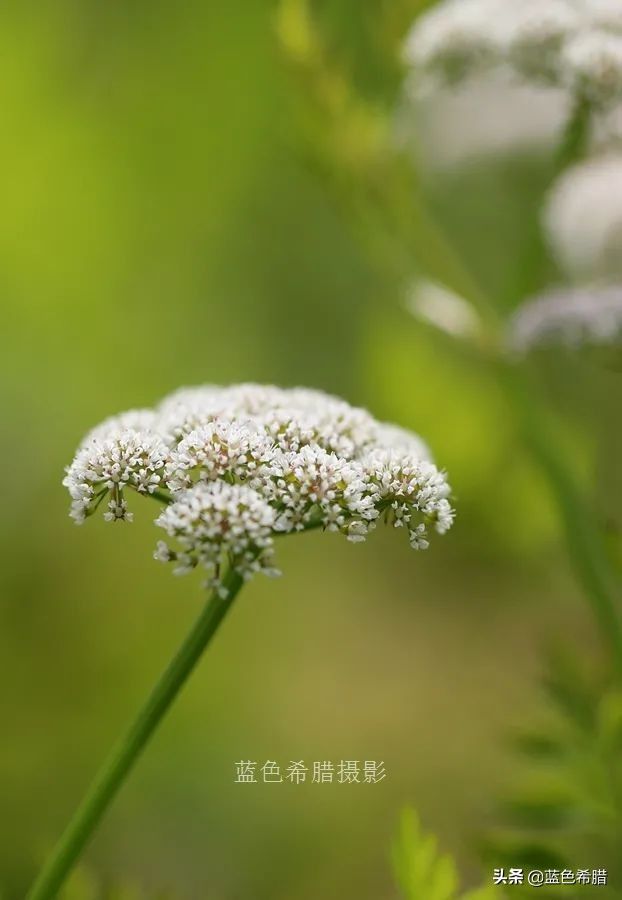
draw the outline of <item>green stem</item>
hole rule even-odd
[[[163,504],[168,505],[172,502],[172,498],[165,492],[157,490],[148,493],[144,496],[150,497]]]
[[[531,388],[529,381],[514,368],[503,363],[497,369],[498,379],[508,399],[516,411],[524,442],[546,478],[556,503],[562,526],[569,558],[576,577],[589,603],[606,645],[610,646],[615,672],[622,679],[622,627],[618,610],[617,579],[589,503],[585,500],[573,474],[565,464],[564,455],[558,447],[536,393]]]
[[[588,98],[580,95],[575,101],[566,125],[564,132],[554,159],[553,172],[554,177],[558,176],[565,169],[580,159],[584,154],[589,135],[592,118],[592,106]]]
[[[519,303],[532,294],[540,287],[547,272],[548,252],[541,226],[540,217],[536,215],[533,225],[530,229],[520,255],[517,282],[513,285],[509,299],[510,305]],[[548,182],[549,188],[565,170],[580,159],[584,153],[589,134],[591,119],[591,104],[583,97],[579,97],[572,108],[558,147],[552,161]]]
[[[104,764],[60,839],[50,858],[33,885],[25,900],[50,900],[55,897],[141,753],[188,678],[233,602],[243,583],[242,577],[230,569],[223,581],[228,593],[225,599],[214,593],[205,606],[185,640],[155,686],[151,694],[126,734],[116,746]]]

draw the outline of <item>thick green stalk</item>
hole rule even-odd
[[[243,583],[242,577],[230,570],[223,581],[228,592],[225,598],[215,593],[211,596],[191,630],[169,665],[160,678],[148,699],[124,737],[118,743],[104,764],[60,839],[50,858],[29,892],[25,900],[50,900],[55,897],[93,834],[101,819],[125,781],[131,769],[188,678],[233,602]]]

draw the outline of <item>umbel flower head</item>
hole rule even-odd
[[[405,47],[405,60],[415,75],[414,84],[422,76],[435,84],[457,83],[483,70],[500,66],[509,67],[521,80],[562,87],[574,95],[585,97],[597,105],[606,105],[622,98],[622,17],[619,0],[482,0],[443,0],[416,20],[408,36]]]
[[[509,343],[512,350],[518,353],[524,353],[540,345],[561,344],[574,348],[584,345],[597,346],[609,346],[617,344],[622,336],[622,287],[615,286],[588,288],[562,289],[548,292],[522,304],[515,313],[510,326]]]
[[[449,501],[450,490],[444,474],[436,468],[422,439],[407,430],[375,420],[368,412],[322,392],[300,388],[288,389],[250,384],[227,387],[209,386],[182,389],[167,397],[155,410],[134,410],[106,420],[90,432],[80,446],[63,482],[72,497],[71,515],[79,524],[103,506],[105,520],[132,520],[128,502],[135,493],[153,497],[165,506],[155,521],[171,541],[159,541],[154,556],[161,561],[175,563],[175,573],[185,573],[199,566],[207,570],[209,586],[222,590],[221,573],[231,567],[245,579],[260,571],[272,575],[275,536],[315,528],[343,533],[350,541],[362,541],[381,519],[407,529],[412,548],[427,548],[430,529],[442,534],[452,525],[454,513]]]

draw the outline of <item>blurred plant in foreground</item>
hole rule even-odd
[[[402,814],[398,831],[392,849],[392,859],[393,869],[403,900],[503,900],[504,895],[499,888],[491,885],[463,893],[459,892],[459,880],[455,863],[451,857],[439,852],[436,838],[432,835],[424,834],[416,814],[413,809],[405,809]]]
[[[312,152],[350,212],[353,223],[376,262],[402,286],[425,277],[470,306],[479,323],[456,337],[456,346],[465,343],[502,389],[522,431],[524,441],[545,474],[558,506],[571,561],[611,655],[613,665],[622,677],[622,624],[619,611],[620,579],[608,556],[600,525],[552,432],[548,412],[526,367],[507,353],[510,324],[495,296],[490,296],[431,213],[420,177],[395,140],[391,126],[405,81],[410,85],[415,74],[411,69],[401,83],[397,78],[383,109],[346,75],[346,66],[330,52],[306,0],[283,0],[276,26],[287,58],[303,85],[301,105],[307,152]],[[577,86],[577,99],[560,140],[551,175],[552,180],[586,152],[589,126],[596,105],[590,94]],[[516,306],[543,287],[541,281],[546,248],[537,219],[527,227],[530,235],[525,247],[519,249],[522,259],[519,283],[508,285],[507,293]],[[468,0],[469,9],[477,13],[475,32],[479,35],[487,16],[511,15],[499,0]],[[542,35],[538,22],[548,22],[546,5],[529,5],[526,34],[537,43]],[[599,0],[585,0],[585,14],[598,17],[595,28],[600,36],[608,22],[593,5]],[[330,148],[356,145],[361,149],[356,164]],[[326,84],[340,84],[342,103],[336,108],[325,91]],[[361,120],[382,118],[385,124],[370,132],[360,127]],[[393,52],[399,58],[402,39],[395,34]],[[445,10],[443,3],[423,16],[443,15]],[[459,16],[459,5],[449,3],[447,9]],[[421,24],[412,26],[410,41],[414,40]],[[373,25],[383,34],[382,16]],[[326,137],[315,142],[317,132]]]
[[[456,352],[467,352],[502,390],[528,448],[546,478],[562,524],[569,558],[607,651],[606,680],[593,686],[588,702],[592,718],[580,725],[571,712],[581,706],[587,714],[582,684],[557,680],[553,697],[566,715],[566,727],[560,740],[559,778],[572,793],[565,797],[575,822],[582,821],[596,841],[622,842],[622,827],[617,798],[617,737],[613,738],[611,716],[617,717],[622,667],[621,577],[608,549],[602,526],[551,425],[551,417],[525,353],[543,341],[569,342],[575,351],[585,343],[616,346],[622,313],[620,286],[608,276],[605,287],[593,283],[603,274],[596,265],[602,256],[611,262],[620,239],[619,214],[610,196],[601,204],[596,196],[567,198],[563,180],[574,165],[580,174],[591,151],[595,123],[622,103],[622,6],[607,0],[584,0],[576,4],[554,0],[513,4],[498,0],[442,0],[393,37],[393,63],[402,56],[403,38],[411,27],[406,45],[406,72],[392,80],[383,107],[329,47],[305,0],[283,0],[277,27],[285,55],[301,82],[303,125],[311,114],[315,129],[306,131],[307,149],[320,164],[373,259],[392,278],[402,296],[406,284],[410,311],[454,341]],[[555,241],[575,265],[577,247],[587,256],[590,282],[575,291],[564,285],[548,296],[551,262],[538,213],[525,223],[525,242],[515,249],[521,263],[498,296],[487,288],[468,257],[456,249],[445,228],[432,212],[420,171],[415,170],[393,128],[398,109],[402,120],[409,112],[409,101],[424,87],[427,93],[440,81],[450,92],[476,71],[482,76],[500,65],[512,67],[519,78],[555,86],[567,94],[566,121],[548,168],[548,182],[538,204],[543,208],[548,192],[553,191]],[[290,23],[312,35],[313,54],[292,54]],[[339,80],[348,99],[338,110],[323,101],[322,84]],[[358,144],[362,148],[355,167],[330,146]],[[601,195],[610,190],[596,163],[588,163],[582,187],[592,171]],[[444,863],[439,869],[441,897],[456,889]],[[543,793],[534,806],[543,819],[554,810]],[[366,115],[385,121],[370,133],[359,127]],[[374,38],[386,32],[381,9],[374,21]],[[313,131],[331,138],[313,143]],[[405,15],[409,4],[398,4]]]
[[[395,880],[403,900],[505,900],[505,895],[499,887],[491,885],[463,893],[459,891],[459,877],[455,863],[450,856],[439,851],[437,839],[432,835],[424,833],[417,815],[413,809],[405,808],[401,815],[398,829],[391,848],[391,864]],[[176,900],[176,895],[170,891],[165,891],[146,893],[134,884],[126,883],[105,884],[84,866],[77,865],[58,894],[58,900]]]
[[[579,866],[592,868],[594,864],[607,869],[607,886],[581,886],[578,896],[622,898],[622,869],[619,850],[622,839],[622,690],[608,675],[588,671],[572,652],[558,650],[550,654],[543,686],[548,703],[548,714],[535,728],[515,730],[511,741],[521,757],[521,774],[517,784],[499,806],[504,826],[490,834],[484,843],[484,856],[494,866],[512,866],[518,860],[539,869],[575,869]],[[565,885],[561,896],[572,896]]]

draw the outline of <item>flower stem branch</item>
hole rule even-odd
[[[196,665],[232,604],[243,583],[241,576],[231,569],[225,577],[223,585],[228,590],[225,598],[215,592],[210,598],[183,643],[155,686],[151,694],[126,734],[116,746],[96,777],[25,900],[50,900],[55,897],[87,844],[100,821],[122,786],[135,763]]]
[[[169,505],[172,501],[170,495],[163,491],[155,490],[145,495],[165,505]]]

